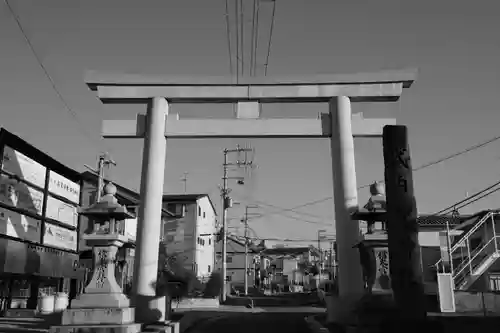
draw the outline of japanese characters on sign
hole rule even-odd
[[[80,195],[80,185],[62,176],[51,170],[49,174],[49,192],[60,196],[65,198],[74,203],[77,204],[79,203]]]
[[[77,251],[77,232],[72,230],[67,229],[50,223],[45,223],[45,230],[43,240],[43,244],[63,249]]]

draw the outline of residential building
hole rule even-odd
[[[215,263],[215,245],[217,216],[215,208],[208,194],[165,194],[163,197],[163,208],[173,213],[175,215],[164,220],[162,233],[167,257],[175,257],[178,262],[181,261],[185,269],[192,269],[200,279],[208,278],[214,269]]]
[[[277,247],[263,250],[261,253],[262,258],[267,258],[270,262],[268,272],[268,282],[274,282],[286,285],[291,284],[299,284],[308,286],[312,284],[312,280],[309,275],[308,269],[313,265],[318,263],[320,258],[318,250],[312,246],[307,247]]]
[[[77,231],[79,227],[77,216],[78,209],[81,205],[80,174],[47,155],[19,137],[1,128],[0,133],[0,260],[0,312],[10,308],[23,308],[36,309],[39,292],[52,293],[63,291],[69,293],[71,298],[77,291],[78,281],[84,278],[83,270],[78,269],[78,240]]]
[[[234,236],[228,236],[227,239],[226,276],[226,280],[231,282],[233,285],[244,284],[245,274],[245,245],[244,240],[239,240]],[[253,286],[255,281],[256,267],[259,267],[259,252],[256,246],[249,244],[247,253],[248,273],[248,285]],[[220,272],[222,263],[222,242],[217,242],[216,247],[216,270]]]
[[[120,221],[121,225],[121,232],[128,237],[129,242],[119,249],[117,256],[117,265],[116,274],[118,283],[123,287],[127,286],[132,281],[135,252],[135,246],[137,226],[137,217],[140,200],[140,194],[134,191],[113,182],[117,189],[117,192],[115,196],[119,204],[124,205],[128,211],[136,215],[135,218]],[[83,235],[90,233],[94,230],[94,221],[85,216],[80,215],[79,220],[80,225],[79,234],[79,246],[80,266],[87,270],[87,278],[91,279],[91,271],[93,266],[92,255],[92,249],[84,242]],[[81,174],[82,182],[82,207],[88,207],[96,202],[97,190],[98,176],[90,171],[87,171]],[[162,208],[162,220],[176,216],[172,213]],[[105,178],[103,184],[105,184],[109,181]]]

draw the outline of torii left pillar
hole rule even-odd
[[[141,204],[138,217],[141,222],[137,231],[136,246],[142,250],[137,252],[134,261],[134,278],[132,304],[135,308],[137,318],[142,322],[146,323],[165,320],[165,299],[157,297],[155,292],[158,269],[159,238],[161,231],[161,220],[163,188],[166,157],[166,148],[165,127],[169,105],[164,97],[155,97],[149,100],[146,117],[146,127],[144,139],[143,156],[140,191]],[[158,238],[155,242],[152,235]]]

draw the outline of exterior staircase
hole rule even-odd
[[[446,246],[442,246],[442,257],[436,264],[438,279],[438,286],[440,298],[447,296],[453,297],[451,294],[455,291],[468,291],[475,283],[496,261],[500,256],[500,219],[497,226],[495,217],[500,217],[500,212],[496,211],[484,212],[484,215],[471,226],[465,226],[464,233],[452,240],[449,232],[447,235],[448,241]]]

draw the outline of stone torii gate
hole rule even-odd
[[[157,273],[164,172],[166,159],[166,138],[308,138],[331,138],[331,147],[334,203],[339,265],[338,273],[340,297],[346,299],[358,299],[363,291],[362,277],[357,250],[351,247],[359,241],[359,227],[357,221],[351,221],[351,214],[358,209],[353,137],[381,137],[383,126],[395,124],[395,119],[364,119],[362,114],[351,115],[351,102],[393,102],[399,100],[404,88],[409,88],[416,77],[416,70],[402,70],[348,75],[323,75],[310,78],[245,78],[236,84],[229,78],[187,78],[92,72],[87,73],[86,82],[103,103],[148,103],[147,115],[140,115],[134,120],[103,120],[102,135],[106,138],[145,138],[144,144],[140,193],[141,199],[137,233],[132,304],[136,307],[136,317],[139,322],[149,322],[159,306],[154,302]],[[260,103],[301,103],[320,102],[329,103],[329,112],[317,118],[297,119],[266,119],[260,117]],[[237,103],[236,119],[183,119],[175,114],[169,114],[169,105],[175,103]]]

